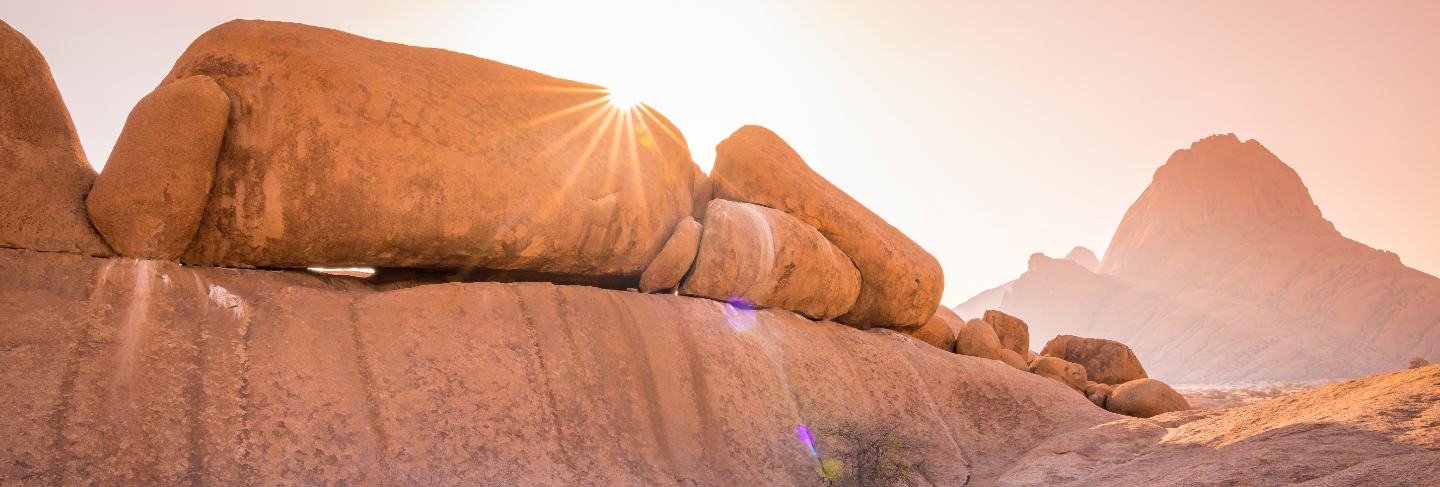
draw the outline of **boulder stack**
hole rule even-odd
[[[709,202],[705,214],[699,249],[692,270],[679,289],[682,294],[706,297],[723,301],[742,300],[756,307],[785,309],[819,320],[831,319],[845,312],[855,301],[860,284],[860,276],[849,258],[812,227],[780,211],[756,205],[716,199]]]
[[[86,159],[70,116],[43,56],[27,38],[0,20],[0,247],[108,256],[114,254],[90,225],[83,202],[95,178],[95,173]]]
[[[879,327],[900,329],[922,325],[933,316],[943,290],[943,273],[937,260],[909,238],[811,169],[795,150],[771,130],[756,126],[744,126],[716,146],[716,162],[711,173],[716,198],[753,203],[783,211],[813,226],[853,260],[860,273],[862,284],[854,307],[835,321],[862,328]]]
[[[1060,335],[1049,341],[1039,354],[1046,356],[1057,357],[1084,366],[1090,375],[1089,379],[1101,383],[1114,385],[1148,377],[1139,360],[1127,345],[1116,341],[1094,338],[1085,338],[1069,335]]]
[[[195,40],[176,62],[165,84],[200,75],[210,76],[230,99],[231,111],[211,191],[195,239],[181,259],[186,263],[243,267],[314,267],[475,268],[570,276],[621,276],[636,280],[662,249],[677,222],[693,213],[700,175],[677,128],[648,107],[628,109],[608,104],[605,89],[454,52],[382,42],[328,29],[281,22],[236,20],[213,28]]]
[[[1136,417],[1145,418],[1169,412],[1191,409],[1185,398],[1165,383],[1154,379],[1145,378],[1124,383],[1114,388],[1105,405],[1106,409],[1112,412]]]
[[[215,167],[230,110],[229,97],[207,76],[199,75],[164,84],[142,99],[132,110],[104,169],[87,198],[87,207],[92,221],[110,246],[122,256],[172,260],[178,258],[190,244],[198,228],[215,173]]]
[[[1029,351],[1030,343],[1028,325],[1021,319],[996,310],[987,310],[983,316],[983,320],[991,324],[1003,347],[1023,356]]]

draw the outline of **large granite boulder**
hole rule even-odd
[[[1115,385],[1148,377],[1139,360],[1127,345],[1116,341],[1096,338],[1086,338],[1069,335],[1060,335],[1047,342],[1040,355],[1056,357],[1084,366],[1089,375],[1089,379],[1101,383]]]
[[[641,275],[640,291],[650,293],[665,290],[677,289],[684,276],[690,269],[698,251],[702,228],[701,224],[693,218],[687,217],[678,223],[661,251]]]
[[[140,100],[131,112],[102,173],[97,179],[86,201],[91,220],[110,246],[122,256],[172,260],[178,258],[190,244],[196,233],[215,173],[215,167],[230,110],[229,98],[208,76],[194,76],[163,85]]]
[[[645,106],[627,110],[608,104],[602,87],[565,80],[455,52],[381,42],[333,30],[289,23],[239,20],[222,24],[199,37],[178,59],[166,84],[197,75],[211,76],[231,100],[231,115],[217,164],[215,181],[195,240],[181,260],[195,264],[278,267],[335,266],[494,269],[565,275],[638,277],[657,255],[677,222],[693,213],[696,170],[677,128]]]
[[[87,161],[70,116],[43,56],[22,34],[0,20],[0,247],[77,253],[98,256],[113,255],[110,249],[91,226],[85,211],[84,200],[95,178],[94,171]]]
[[[849,258],[812,227],[780,211],[756,205],[723,200],[712,200],[706,209],[698,254],[690,273],[680,287],[681,294],[734,302],[742,301],[748,306],[789,310],[817,320],[828,320],[848,310],[856,298],[861,279]]]
[[[983,315],[983,320],[991,324],[1003,347],[1023,356],[1029,351],[1030,341],[1028,325],[1021,319],[996,310],[987,310]]]
[[[1119,414],[1144,418],[1175,411],[1190,409],[1189,405],[1183,396],[1165,383],[1154,379],[1144,378],[1127,382],[1115,387],[1109,396],[1105,406],[1107,410]]]
[[[922,325],[933,316],[943,290],[943,273],[937,260],[909,238],[811,169],[794,149],[773,132],[759,126],[744,126],[717,146],[716,162],[711,174],[716,198],[754,203],[784,211],[813,226],[851,258],[860,272],[862,285],[854,307],[835,321],[862,328],[877,327],[904,328]]]

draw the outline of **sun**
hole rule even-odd
[[[607,102],[610,106],[623,111],[628,111],[637,108],[642,102],[636,94],[627,90],[615,88],[607,88],[605,91],[607,95],[606,98]]]

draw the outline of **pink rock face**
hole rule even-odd
[[[0,247],[66,252],[103,256],[113,253],[91,226],[85,211],[84,199],[96,176],[84,154],[70,116],[43,56],[22,34],[0,20]]]
[[[25,479],[37,485],[314,484],[395,485],[675,485],[812,485],[818,460],[794,434],[798,424],[814,429],[821,453],[834,446],[821,428],[839,423],[870,424],[903,415],[897,432],[927,465],[925,476],[933,485],[992,484],[1025,450],[1052,436],[1114,419],[1056,383],[991,362],[945,353],[888,331],[862,331],[781,311],[758,310],[739,318],[715,300],[535,283],[433,284],[383,292],[360,280],[297,272],[253,271],[0,249],[0,386],[0,479]]]
[[[1032,268],[1021,277],[956,308],[962,312],[985,305],[1024,317],[1036,341],[1067,334],[1113,339],[1131,347],[1151,376],[1177,383],[1208,383],[1238,381],[1305,381],[1352,377],[1394,369],[1411,356],[1440,356],[1440,279],[1404,266],[1394,254],[1371,248],[1341,236],[1316,208],[1299,176],[1260,144],[1227,135],[1207,138],[1172,156],[1122,220],[1097,274],[1070,260],[1032,259]]]

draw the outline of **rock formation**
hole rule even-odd
[[[255,271],[0,249],[0,369],[0,483],[195,484],[743,485],[808,485],[816,480],[817,459],[795,435],[796,425],[870,424],[904,414],[896,434],[918,449],[929,485],[992,484],[1019,455],[1047,438],[1115,419],[1057,383],[990,361],[946,353],[885,330],[862,331],[781,311],[744,311],[712,300],[537,283],[468,283],[379,290],[361,280],[294,272]],[[817,432],[822,455],[831,445]]]
[[[210,196],[198,233],[182,260],[190,264],[271,267],[354,266],[512,270],[562,275],[627,276],[636,280],[660,250],[677,221],[692,214],[699,175],[678,130],[646,106],[627,113],[607,104],[604,89],[448,51],[380,42],[332,30],[282,22],[232,21],[204,33],[183,53],[166,79],[166,84],[197,75],[211,76],[230,99],[232,109]]]
[[[692,265],[699,248],[702,226],[695,219],[687,217],[676,224],[675,228],[660,252],[641,275],[640,290],[648,293],[663,290],[676,289]]]
[[[215,175],[215,167],[230,110],[230,100],[208,76],[194,76],[163,85],[142,99],[131,112],[101,176],[96,181],[86,201],[90,219],[111,247],[124,256],[154,259],[175,260],[188,248],[196,233]]]
[[[1296,172],[1258,143],[1223,134],[1205,139],[1177,152],[1156,173],[1150,186],[1125,215],[1097,273],[1069,260],[1041,259],[1020,277],[955,308],[963,315],[983,305],[1025,318],[1037,340],[1067,334],[1113,339],[1131,347],[1151,375],[1176,383],[1212,383],[1242,381],[1307,381],[1352,377],[1390,370],[1410,357],[1440,355],[1440,279],[1404,266],[1393,253],[1377,250],[1341,236],[1319,212]]]
[[[1113,388],[1106,401],[1105,408],[1109,411],[1134,417],[1147,418],[1161,414],[1191,409],[1185,398],[1164,383],[1154,379],[1144,378],[1123,383]]]
[[[1074,390],[1084,393],[1087,382],[1087,373],[1083,366],[1054,357],[1042,356],[1029,363],[1029,372],[1060,382]]]
[[[1408,361],[1407,368],[1412,369],[1424,367],[1431,365],[1426,359],[1418,357],[1414,357]]]
[[[1040,354],[1059,358],[1082,365],[1087,372],[1090,380],[1105,384],[1116,385],[1148,377],[1138,358],[1125,344],[1110,340],[1078,337],[1070,335],[1060,335],[1046,343]]]
[[[113,254],[92,227],[85,212],[84,199],[94,180],[95,174],[85,156],[69,114],[43,56],[22,34],[0,20],[0,98],[0,247],[72,252],[100,256]]]
[[[949,316],[954,314],[941,305],[934,316],[920,327],[900,331],[906,334],[942,350],[950,352],[955,352],[956,332],[951,326]]]
[[[795,218],[776,210],[756,205],[716,199],[710,202],[705,213],[700,245],[693,268],[680,287],[680,293],[726,301],[742,301],[748,305],[794,311],[814,319],[826,320],[841,315],[854,304],[860,284],[860,277],[850,259],[813,228]]]
[[[813,226],[853,260],[863,280],[855,306],[836,321],[863,328],[875,327],[902,328],[922,325],[933,316],[943,290],[943,274],[937,260],[899,231],[812,170],[797,152],[771,131],[757,126],[745,126],[717,145],[716,162],[711,173],[716,198],[753,203],[781,210]]]
[[[977,357],[1000,360],[1000,352],[1003,348],[991,325],[983,320],[979,319],[972,319],[965,323],[957,334],[955,348],[955,353]]]
[[[1017,370],[1028,371],[1028,361],[1020,355],[1009,349],[1002,348],[997,352],[998,360],[1017,369]]]
[[[1028,352],[1030,346],[1029,327],[1023,320],[996,310],[986,310],[983,315],[983,320],[992,326],[1003,347],[1022,355]]]

